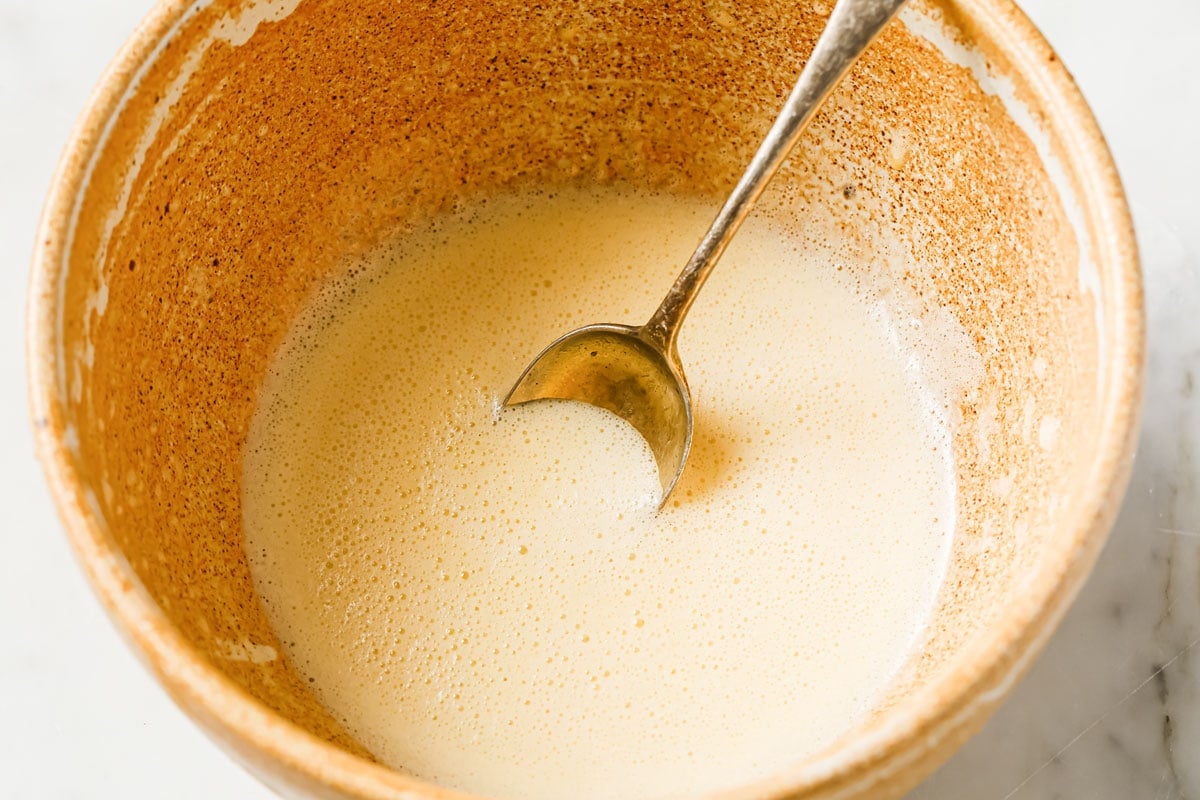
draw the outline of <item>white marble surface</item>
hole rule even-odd
[[[1129,497],[1096,571],[1046,652],[986,729],[912,796],[912,800],[1091,798],[1098,800],[1200,800],[1200,257],[1200,70],[1194,56],[1200,13],[1196,0],[1026,0],[1024,5],[1074,71],[1108,135],[1133,203],[1147,275],[1151,351],[1146,420]],[[41,200],[72,120],[104,65],[149,5],[149,0],[0,0],[0,328],[0,495],[4,554],[0,565],[0,798],[265,798],[270,795],[232,764],[184,718],[146,676],[104,617],[71,559],[35,462],[25,416],[22,331],[26,268]]]

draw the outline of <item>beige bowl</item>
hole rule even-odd
[[[169,0],[154,10],[105,75],[67,149],[49,196],[34,262],[29,330],[33,418],[41,457],[74,549],[111,615],[174,699],[231,753],[272,786],[293,796],[403,798],[459,796],[377,764],[320,705],[288,662],[259,605],[241,542],[240,455],[261,378],[276,344],[313,288],[344,260],[462,198],[521,182],[617,181],[715,197],[731,186],[810,50],[830,3],[787,0],[556,3],[531,6],[506,0],[402,4],[392,0]],[[833,207],[850,241],[867,251],[883,238],[903,243],[904,258],[884,268],[932,320],[954,318],[981,357],[983,378],[951,407],[960,498],[954,556],[925,648],[874,716],[822,753],[723,797],[881,798],[898,796],[944,760],[995,708],[1046,640],[1094,561],[1126,482],[1139,405],[1142,329],[1140,283],[1130,222],[1113,164],[1087,107],[1052,51],[1009,0],[917,2],[892,23],[819,117],[776,188],[778,202]]]

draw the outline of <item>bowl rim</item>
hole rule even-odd
[[[1116,167],[1099,127],[1072,77],[1036,27],[1012,0],[946,0],[938,5],[951,8],[1009,62],[1007,71],[1028,86],[1030,107],[1042,113],[1041,126],[1061,142],[1067,175],[1074,180],[1098,264],[1112,264],[1106,286],[1111,315],[1096,459],[1090,464],[1073,525],[1029,583],[1030,590],[1014,598],[1006,616],[962,656],[938,684],[934,702],[878,726],[857,739],[787,771],[710,796],[724,800],[747,797],[855,797],[871,792],[895,795],[930,772],[993,711],[1041,649],[1085,579],[1109,531],[1128,480],[1141,409],[1144,327],[1141,276],[1132,222]],[[332,745],[271,710],[215,667],[175,629],[145,589],[104,524],[75,467],[60,392],[61,287],[66,278],[73,220],[88,183],[91,167],[127,94],[164,44],[200,4],[192,0],[160,0],[121,47],[93,90],[59,160],[39,223],[27,298],[26,351],[30,409],[37,453],[74,554],[116,627],[175,702],[242,763],[266,761],[296,780],[356,797],[458,800],[476,797],[407,776]]]

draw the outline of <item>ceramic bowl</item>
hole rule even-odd
[[[718,199],[731,186],[782,102],[829,12],[825,0],[681,0],[671,3],[350,0],[167,0],[150,14],[103,77],[78,125],[50,189],[34,260],[28,333],[32,412],[39,452],[70,540],[92,584],[118,626],[174,700],[237,759],[287,797],[416,798],[462,796],[378,764],[321,704],[288,661],[260,606],[242,543],[241,450],[271,353],[307,298],[338,266],[442,208],[519,183],[619,182]],[[898,242],[904,258],[880,264],[930,319],[961,327],[981,361],[980,379],[951,404],[959,519],[951,563],[923,649],[875,713],[827,749],[719,797],[896,798],[947,758],[996,708],[1052,632],[1098,554],[1126,483],[1139,410],[1143,315],[1136,250],[1122,188],[1100,132],[1065,68],[1028,20],[1007,0],[914,0],[887,28],[818,117],[774,187],[778,202],[831,209],[849,240],[868,250],[879,240]]]

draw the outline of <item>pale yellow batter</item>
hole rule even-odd
[[[694,793],[742,783],[794,763],[837,737],[872,707],[921,640],[945,567],[954,521],[953,474],[939,396],[920,381],[920,361],[875,298],[849,286],[832,251],[817,239],[768,218],[749,222],[729,251],[684,326],[680,347],[698,411],[693,452],[671,503],[657,513],[658,482],[649,448],[625,422],[592,407],[555,401],[498,412],[498,402],[527,361],[556,336],[585,322],[643,322],[712,217],[711,203],[604,188],[500,196],[437,220],[360,263],[323,291],[296,325],[270,371],[245,451],[245,538],[257,588],[289,657],[334,714],[383,762],[446,785],[505,798],[647,798]]]

